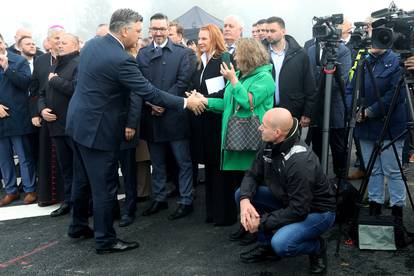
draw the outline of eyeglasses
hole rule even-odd
[[[155,33],[159,32],[162,33],[166,32],[168,30],[165,28],[150,28],[151,31]]]

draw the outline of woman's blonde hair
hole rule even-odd
[[[236,43],[236,51],[235,56],[237,64],[238,69],[245,75],[250,73],[256,69],[256,68],[269,63],[270,58],[268,53],[262,43],[253,38],[239,38]]]

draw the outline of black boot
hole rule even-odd
[[[309,272],[312,274],[320,274],[326,272],[327,266],[327,244],[326,240],[321,237],[319,239],[320,244],[320,248],[318,252],[310,254],[309,256],[310,266]]]
[[[382,204],[372,201],[370,201],[369,204],[369,215],[372,216],[377,216],[381,215],[382,211],[381,212]]]
[[[241,224],[240,224],[237,230],[229,235],[229,240],[232,241],[239,241],[241,239],[248,233]]]
[[[394,227],[395,235],[395,241],[397,248],[402,248],[406,246],[407,245],[405,237],[405,229],[403,223],[403,207],[399,206],[392,206],[392,214],[394,218],[395,228]]]

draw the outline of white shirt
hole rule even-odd
[[[33,73],[34,67],[33,63],[34,65],[34,58],[30,59],[32,60],[28,60],[29,65],[31,73]]]
[[[154,42],[154,48],[158,47],[163,48],[167,45],[168,41],[168,39],[167,39],[160,45],[159,45]]]
[[[282,65],[288,48],[288,44],[286,40],[285,42],[285,46],[283,50],[279,52],[276,51],[269,45],[270,52],[275,72],[275,87],[276,85],[275,92],[275,104],[278,105],[280,104],[280,100],[279,81],[279,76]]]

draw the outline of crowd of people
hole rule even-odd
[[[196,183],[205,183],[205,221],[216,226],[232,225],[239,221],[239,228],[229,237],[243,246],[258,242],[253,248],[240,255],[241,261],[249,263],[303,254],[309,254],[311,273],[325,272],[327,243],[322,236],[332,225],[335,219],[335,191],[320,164],[322,141],[324,44],[311,38],[303,47],[287,32],[284,19],[274,16],[253,23],[251,37],[243,37],[244,22],[234,14],[225,17],[222,31],[217,25],[207,24],[199,29],[198,41],[185,39],[183,28],[160,12],[149,18],[148,38],[141,38],[143,17],[131,9],[120,9],[113,13],[109,24],[99,24],[95,37],[85,43],[59,25],[50,26],[43,44],[45,54],[36,46],[29,30],[17,29],[14,44],[8,47],[0,34],[0,168],[5,190],[0,206],[5,206],[17,200],[24,193],[24,204],[38,203],[40,207],[60,203],[60,207],[51,213],[52,217],[72,214],[67,236],[74,238],[95,238],[97,254],[117,252],[138,248],[139,243],[119,240],[113,226],[114,218],[120,216],[119,227],[125,227],[135,222],[137,201],[152,199],[142,216],[150,216],[169,208],[167,198],[175,195],[179,197],[175,210],[168,215],[169,220],[180,219],[192,214]],[[382,104],[378,101],[374,86],[367,74],[364,81],[365,101],[363,111],[358,113],[355,136],[362,171],[379,137],[384,117],[401,76],[406,72],[414,70],[414,56],[409,57],[402,67],[399,62],[399,56],[390,49],[370,49],[362,54],[371,66]],[[342,37],[337,43],[340,78],[333,86],[330,122],[330,141],[335,177],[354,179],[361,176],[347,175],[346,160],[346,109],[350,110],[356,80],[350,73],[358,59],[349,37],[352,24],[346,19],[341,25]],[[368,197],[372,213],[379,214],[384,203],[384,177],[387,177],[393,215],[402,219],[402,209],[405,203],[405,188],[392,149],[387,149],[376,162],[368,185]],[[226,143],[230,119],[236,115],[241,118],[257,116],[260,122],[262,145],[258,150],[229,150]],[[386,140],[391,140],[404,130],[407,119],[405,94],[401,93],[391,119],[391,128]],[[119,166],[122,173],[126,198],[122,213],[118,206]],[[22,185],[17,185],[14,155],[18,157]],[[402,154],[405,141],[401,139],[396,142],[399,159]],[[300,140],[301,129],[309,126],[306,142]],[[198,174],[200,164],[204,165],[204,180]],[[89,227],[88,218],[94,216],[94,228]],[[346,85],[345,95],[341,94],[340,82]],[[322,65],[315,61],[315,56],[321,56]]]

